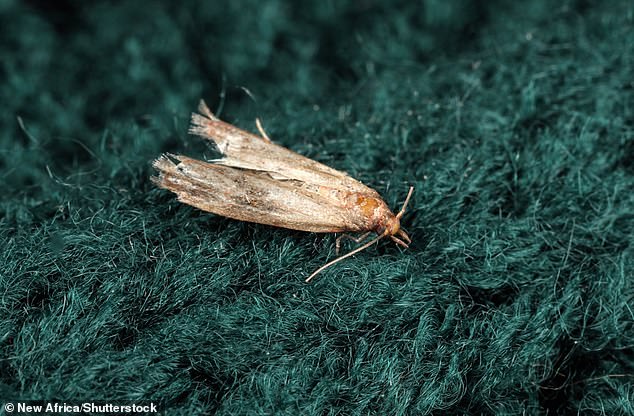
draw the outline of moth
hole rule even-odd
[[[176,194],[179,201],[208,212],[238,220],[309,232],[324,233],[364,233],[360,238],[354,238],[345,234],[336,239],[336,251],[338,255],[341,238],[347,237],[360,242],[373,232],[379,235],[365,244],[325,264],[310,275],[305,281],[309,281],[323,270],[369,247],[381,239],[388,237],[397,244],[406,248],[412,240],[399,224],[413,191],[411,186],[400,211],[396,215],[392,212],[377,192],[344,173],[310,159],[272,142],[256,118],[256,124],[261,136],[251,134],[217,118],[201,99],[197,113],[192,114],[189,132],[213,143],[224,157],[206,162],[181,155],[164,154],[152,163],[159,175],[151,178],[156,185]]]

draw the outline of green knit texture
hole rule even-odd
[[[148,2],[0,0],[0,404],[23,400],[137,402],[155,401],[169,415],[483,415],[634,415],[634,5],[631,1],[549,0],[518,2],[498,0],[295,1],[269,0]],[[398,212],[410,186],[416,187],[402,223],[414,242],[405,250],[387,239],[323,272],[310,285],[303,282],[312,271],[335,257],[335,234],[306,233],[227,219],[179,203],[174,195],[151,184],[152,161],[165,151],[208,160],[218,153],[187,133],[189,117],[201,97],[225,120],[252,132],[258,116],[273,141],[351,175],[378,191],[393,210]],[[344,253],[358,245],[344,239]]]

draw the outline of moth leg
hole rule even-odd
[[[362,235],[358,237],[354,237],[350,235],[346,234],[343,234],[336,239],[335,244],[335,251],[336,255],[339,255],[341,243],[341,239],[346,238],[355,241],[356,243],[360,243],[361,242],[368,237],[371,233],[372,232],[367,232]]]
[[[390,237],[396,244],[400,245],[405,248],[409,248],[408,244],[405,242],[394,236],[390,236]]]
[[[268,142],[272,142],[272,141],[268,136],[263,128],[263,127],[259,119],[260,118],[256,118],[256,125],[263,139]]]

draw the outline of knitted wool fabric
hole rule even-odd
[[[0,374],[0,401],[155,403],[168,414],[497,414],[633,414],[634,377],[633,247],[634,223],[634,55],[632,2],[550,1],[513,2],[456,0],[333,2],[256,1],[208,2],[60,2],[0,0],[0,101]],[[188,118],[201,97],[225,120],[254,132],[254,118],[261,118],[270,137],[286,147],[348,173],[380,192],[390,207],[400,207],[410,185],[417,188],[402,223],[413,241],[407,251],[385,241],[327,270],[308,286],[303,279],[334,256],[335,235],[311,234],[234,221],[188,207],[150,183],[151,161],[165,151],[204,159],[218,155],[187,132]],[[344,251],[356,247],[345,239]]]

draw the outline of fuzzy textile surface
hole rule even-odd
[[[0,403],[36,400],[63,402],[157,403],[165,414],[407,415],[450,414],[538,415],[581,414],[625,415],[634,413],[634,6],[631,1],[564,0],[527,2],[459,0],[298,2],[276,0],[147,2],[0,0]],[[282,145],[349,174],[377,190],[393,210],[399,209],[411,184],[416,189],[402,223],[414,242],[405,250],[386,240],[325,271],[309,285],[303,279],[334,256],[335,235],[307,233],[230,220],[186,206],[151,183],[151,161],[166,151],[204,159],[216,157],[215,151],[187,133],[189,117],[201,97],[225,120],[255,132],[254,118],[261,118],[269,136]],[[348,239],[344,252],[357,246]]]

